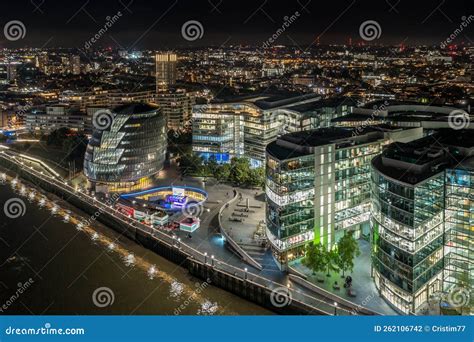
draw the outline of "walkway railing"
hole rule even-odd
[[[233,189],[234,197],[224,204],[220,209],[218,215],[218,221],[220,233],[224,236],[226,240],[231,246],[238,255],[246,262],[259,270],[263,269],[262,265],[257,262],[234,241],[226,231],[223,225],[222,220],[222,215],[224,210],[228,208],[231,204],[237,200],[237,191]]]
[[[92,205],[98,209],[98,211],[105,212],[117,219],[149,236],[151,238],[175,247],[187,256],[212,267],[219,271],[224,272],[257,284],[266,288],[272,291],[286,289],[291,299],[313,308],[315,312],[322,312],[328,315],[353,315],[355,310],[343,304],[339,305],[316,298],[291,287],[291,284],[281,284],[234,266],[217,259],[210,259],[207,255],[172,237],[160,231],[147,226],[135,220],[130,218],[116,209],[100,202],[94,198],[86,194],[76,190],[65,182],[40,173],[33,169],[26,168],[13,157],[1,152],[0,157],[10,162],[12,162],[25,171],[42,180],[79,199],[88,205]],[[307,313],[311,314],[311,311]]]

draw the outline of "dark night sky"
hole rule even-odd
[[[109,1],[89,0],[66,1],[44,0],[3,0],[2,4],[1,27],[11,20],[20,20],[26,27],[26,38],[10,43],[1,33],[0,47],[46,46],[51,47],[80,47],[106,23],[106,16],[122,11],[123,15],[99,41],[98,46],[161,49],[212,45],[251,44],[260,45],[267,39],[283,24],[285,16],[290,16],[298,10],[301,15],[276,42],[305,48],[319,35],[321,44],[344,43],[351,37],[354,43],[360,41],[359,25],[366,20],[376,20],[382,28],[381,38],[371,43],[397,44],[403,41],[408,46],[422,43],[437,44],[447,38],[460,24],[463,16],[474,15],[474,0],[382,0],[374,1],[352,0],[294,0],[290,1],[262,0],[163,0],[157,1],[135,0],[113,0]],[[187,20],[197,20],[204,26],[203,38],[190,43],[181,37],[181,27]],[[472,43],[474,39],[474,20],[456,39],[456,43]]]

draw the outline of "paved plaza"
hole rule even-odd
[[[399,315],[380,295],[371,276],[370,243],[364,240],[359,240],[359,245],[361,253],[354,261],[354,271],[350,274],[346,272],[346,275],[350,275],[353,279],[352,288],[356,293],[356,297],[352,297],[348,295],[347,291],[343,286],[344,280],[339,273],[331,272],[331,276],[327,277],[325,272],[313,276],[312,272],[299,261],[292,264],[293,268],[307,276],[307,280],[317,286],[345,299],[362,306],[385,315]],[[341,288],[337,290],[332,287],[336,281]],[[324,279],[324,282],[317,281]]]

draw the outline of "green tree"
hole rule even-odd
[[[228,181],[230,173],[230,165],[228,164],[221,164],[216,170],[215,174],[214,174],[216,179],[221,182],[223,182]]]
[[[263,190],[265,186],[265,171],[263,167],[259,167],[251,169],[250,170],[249,175],[248,182],[250,186],[261,187]]]
[[[328,251],[325,251],[324,256],[324,262],[327,273],[328,278],[329,277],[331,272],[335,272],[339,271],[338,265],[339,263],[339,256],[336,250],[332,250]]]
[[[313,274],[317,272],[321,272],[325,271],[326,267],[325,260],[325,252],[323,247],[321,244],[317,244],[313,242],[311,242],[305,246],[305,256],[302,261],[303,265],[307,267],[312,270]]]
[[[63,140],[62,148],[67,152],[67,156],[68,160],[79,160],[83,159],[87,147],[88,141],[86,136],[79,134],[74,134],[67,137]]]
[[[53,131],[46,137],[46,141],[47,145],[51,145],[59,147],[63,147],[64,144],[68,137],[71,135],[71,131],[67,128],[60,128],[58,129]]]
[[[219,164],[218,164],[215,156],[213,155],[212,155],[206,160],[205,164],[207,173],[209,175],[215,176],[216,173],[218,168],[219,168]]]
[[[249,160],[246,158],[238,158],[236,157],[231,159],[230,168],[229,178],[228,180],[237,186],[241,186],[248,183],[251,170]]]
[[[195,174],[202,170],[202,167],[203,161],[201,157],[194,153],[188,153],[180,156],[177,161],[178,161],[180,170],[182,174],[186,175],[191,174]]]
[[[346,271],[348,270],[352,272],[354,267],[354,258],[360,255],[360,251],[358,243],[354,237],[352,232],[346,232],[342,238],[338,241],[337,246],[337,251],[339,256],[338,261],[338,266],[343,272],[342,276],[344,276]]]

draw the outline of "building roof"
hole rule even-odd
[[[339,148],[365,143],[372,142],[383,138],[379,133],[396,130],[400,130],[400,128],[387,125],[377,125],[373,126],[361,127],[356,131],[352,128],[334,127],[314,129],[315,130],[300,131],[286,134],[280,137],[275,141],[267,145],[266,151],[275,158],[282,160],[299,157],[299,156],[311,154],[314,147],[337,143]]]
[[[251,95],[239,96],[230,96],[222,98],[215,99],[212,103],[236,103],[241,102],[254,104],[254,105],[263,110],[273,109],[298,103],[298,102],[310,100],[314,99],[316,102],[321,96],[314,93],[305,94],[299,92],[281,91],[280,92],[262,93],[256,93]]]
[[[159,106],[153,104],[147,103],[128,103],[130,104],[121,105],[113,109],[114,113],[119,114],[126,115],[139,114],[146,113],[158,110]]]
[[[347,97],[337,97],[333,98],[323,99],[316,101],[299,105],[293,106],[289,109],[301,112],[305,112],[314,110],[326,107],[338,107],[343,105],[354,106],[358,103],[354,99]]]
[[[468,129],[455,131],[451,129],[443,129],[433,134],[420,139],[406,143],[394,143],[388,146],[381,155],[372,160],[372,166],[383,174],[395,180],[408,184],[414,185],[431,177],[447,168],[455,168],[459,167],[469,169],[474,169],[474,138],[473,131]]]

